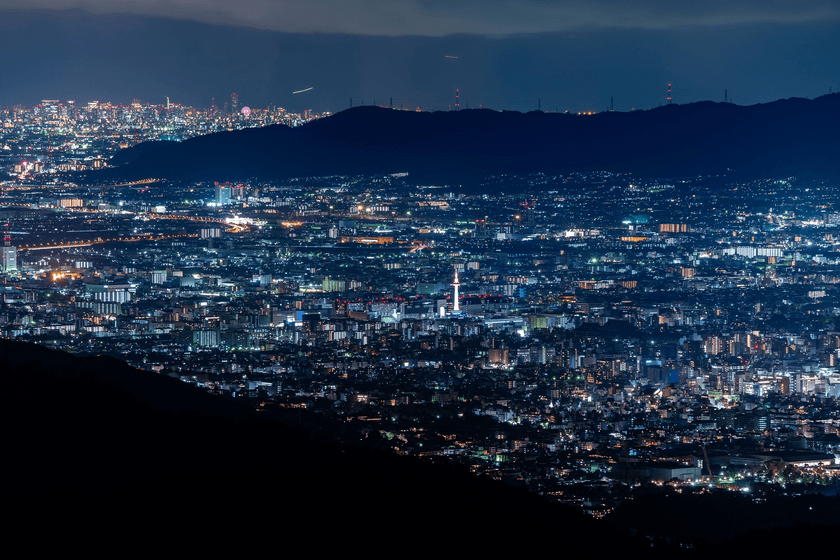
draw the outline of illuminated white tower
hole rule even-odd
[[[455,277],[452,285],[454,288],[454,303],[453,312],[460,312],[459,301],[459,289],[460,283],[457,270],[456,268],[455,273]]]

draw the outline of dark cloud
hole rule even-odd
[[[351,101],[398,106],[445,110],[454,103],[454,89],[460,89],[460,106],[521,110],[543,109],[604,110],[613,96],[616,110],[653,107],[665,101],[666,83],[673,82],[675,103],[723,99],[725,89],[736,103],[749,104],[796,96],[815,96],[840,89],[837,55],[840,50],[840,35],[834,22],[790,24],[769,23],[665,29],[607,28],[536,34],[496,36],[467,35],[390,37],[337,34],[293,34],[139,16],[93,14],[77,11],[10,12],[0,19],[0,73],[5,77],[0,88],[0,105],[33,104],[44,98],[55,99],[162,102],[168,95],[173,102],[202,107],[225,102],[235,90],[243,103],[257,108],[274,104],[294,110],[341,110]],[[311,87],[311,91],[295,96],[292,92]]]
[[[794,23],[835,21],[840,19],[840,0],[481,0],[138,0],[0,0],[0,8],[19,9],[79,9],[98,14],[133,14],[285,32],[306,33],[334,33],[385,36],[443,36],[460,33],[486,35],[557,32],[585,28],[621,28],[664,29],[686,26],[711,26],[768,23]]]

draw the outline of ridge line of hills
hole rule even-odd
[[[541,172],[552,174],[592,171],[628,172],[649,177],[682,177],[725,174],[737,177],[801,176],[840,177],[840,134],[840,92],[811,100],[796,98],[750,106],[708,102],[664,106],[646,111],[596,113],[592,115],[535,112],[524,113],[476,109],[447,112],[416,113],[368,106],[356,107],[293,129],[280,125],[212,134],[178,142],[146,142],[117,154],[111,161],[116,167],[86,175],[89,179],[162,177],[175,180],[234,180],[408,172],[421,177],[436,176],[473,181],[492,174]]]

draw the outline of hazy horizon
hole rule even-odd
[[[0,89],[0,106],[32,105],[43,99],[90,101],[165,103],[167,95],[172,102],[197,107],[221,106],[236,91],[242,104],[254,107],[281,106],[290,110],[339,111],[353,105],[374,103],[432,110],[446,110],[455,103],[455,89],[460,90],[460,106],[516,110],[603,111],[612,104],[620,111],[655,107],[666,102],[667,84],[671,82],[673,103],[725,99],[745,105],[792,97],[814,97],[840,89],[835,52],[840,51],[840,38],[833,19],[803,18],[790,24],[766,18],[743,19],[741,23],[674,24],[648,27],[584,25],[557,31],[498,34],[463,33],[435,36],[273,31],[235,24],[223,25],[172,17],[88,12],[83,10],[0,10],[0,44],[3,48],[4,87]],[[292,92],[313,88],[299,95]]]

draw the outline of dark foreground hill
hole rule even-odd
[[[302,431],[255,413],[249,404],[217,397],[174,379],[132,369],[118,360],[104,357],[78,358],[32,345],[0,340],[0,403],[4,433],[3,531],[12,537],[40,545],[63,543],[124,546],[127,551],[139,546],[187,546],[206,551],[244,547],[247,551],[283,550],[312,553],[342,550],[378,550],[386,546],[438,550],[455,545],[513,551],[532,538],[531,550],[549,551],[558,547],[577,552],[596,544],[600,550],[616,551],[611,543],[598,543],[603,526],[575,510],[549,503],[538,496],[452,468],[358,447],[345,448],[317,441]]]
[[[4,440],[1,532],[9,546],[16,542],[31,554],[104,553],[270,554],[287,553],[314,555],[360,551],[367,554],[449,555],[474,553],[510,556],[643,554],[647,557],[706,557],[717,552],[758,553],[802,550],[807,540],[840,528],[838,498],[780,503],[775,509],[758,509],[748,500],[707,501],[664,496],[630,502],[615,513],[615,525],[593,520],[583,514],[495,481],[472,476],[457,467],[407,458],[359,446],[340,446],[253,409],[249,403],[221,398],[168,377],[136,370],[110,357],[76,357],[29,344],[0,340],[0,405]],[[743,523],[738,515],[756,518],[754,523]]]
[[[421,176],[459,178],[465,181],[495,173],[560,173],[599,170],[663,177],[731,174],[737,176],[840,176],[840,134],[840,93],[813,99],[791,99],[751,106],[709,102],[667,106],[645,111],[602,113],[587,116],[536,112],[527,113],[468,110],[456,112],[416,113],[360,106],[294,129],[278,126],[214,134],[178,143],[165,142],[139,145],[115,156],[114,163],[120,166],[89,177],[135,179],[147,177],[214,180],[407,172]]]

